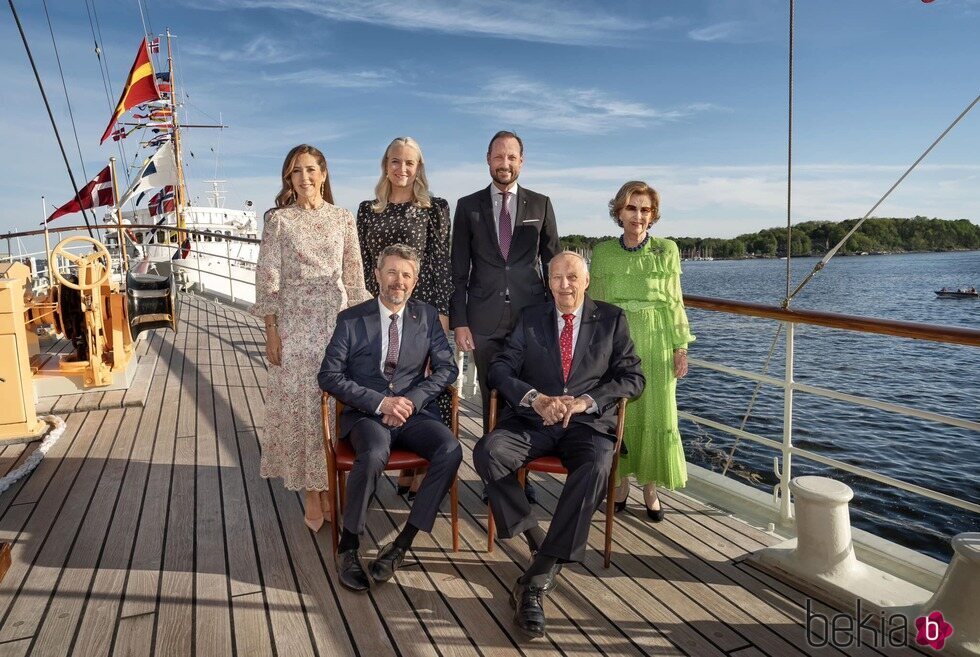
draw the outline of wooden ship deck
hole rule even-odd
[[[667,520],[654,526],[646,521],[639,492],[634,490],[630,509],[616,520],[612,568],[601,568],[602,513],[595,514],[587,562],[564,569],[558,588],[547,598],[548,637],[528,642],[514,628],[507,594],[529,556],[523,541],[504,541],[492,554],[486,553],[486,507],[479,499],[480,484],[467,454],[460,472],[461,551],[452,553],[447,513],[436,523],[434,535],[420,534],[410,560],[393,581],[360,596],[338,586],[327,528],[314,536],[302,523],[302,497],[259,477],[260,433],[263,427],[264,343],[260,322],[237,309],[184,295],[179,334],[156,330],[140,341],[141,365],[152,369],[146,406],[124,406],[116,394],[102,410],[76,395],[50,405],[67,423],[67,430],[34,473],[0,495],[0,539],[13,543],[12,563],[0,586],[0,655],[196,655],[215,657],[230,655],[544,655],[559,654],[739,656],[845,655],[838,649],[810,647],[806,641],[805,600],[814,593],[798,582],[781,581],[753,567],[744,557],[780,540],[680,494],[666,494]],[[362,551],[369,555],[403,523],[409,510],[388,478],[372,508]],[[0,453],[0,475],[18,466],[38,444],[5,446]],[[478,437],[479,410],[464,403],[461,438],[467,453]],[[560,479],[536,476],[541,506],[550,513],[560,491]],[[859,655],[920,655],[918,651],[866,647],[845,653]],[[815,601],[812,608],[827,616],[837,610]]]

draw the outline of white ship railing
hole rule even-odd
[[[687,411],[679,410],[678,417],[778,451],[780,456],[773,456],[773,469],[779,480],[773,491],[773,503],[781,522],[788,523],[793,518],[788,484],[793,476],[793,457],[798,457],[975,513],[980,513],[980,505],[862,467],[854,465],[793,445],[794,396],[798,393],[809,394],[855,406],[875,409],[977,432],[980,437],[980,422],[794,381],[795,327],[800,323],[850,331],[980,347],[980,331],[966,328],[936,326],[814,311],[788,310],[773,306],[686,295],[685,302],[688,308],[782,321],[783,325],[785,353],[785,372],[782,378],[757,373],[698,358],[688,358],[689,365],[706,369],[745,379],[782,390],[783,412],[782,440],[776,440]],[[461,353],[457,356],[461,375],[456,387],[467,396],[476,395],[479,390],[471,357]]]
[[[783,394],[783,429],[781,442],[683,410],[678,411],[679,417],[777,451],[781,454],[773,457],[773,468],[780,482],[774,487],[773,498],[781,521],[787,523],[793,518],[789,490],[794,456],[827,466],[975,513],[980,514],[980,505],[972,502],[797,447],[793,444],[793,414],[795,393],[809,394],[854,406],[876,409],[980,433],[980,422],[797,382],[794,378],[795,328],[798,324],[813,325],[868,334],[886,335],[980,348],[980,330],[930,325],[815,311],[786,309],[754,303],[685,295],[685,303],[688,308],[780,321],[784,325],[785,369],[783,378],[756,373],[698,358],[689,358],[690,365],[745,379],[780,389]],[[260,240],[222,235],[226,247],[224,255],[207,253],[211,257],[224,259],[227,272],[208,271],[210,275],[226,278],[232,291],[235,283],[254,286],[254,282],[233,275],[233,263],[246,267],[254,267],[254,261],[231,257],[231,242],[259,244]],[[457,386],[462,396],[475,396],[479,389],[471,358],[461,352],[456,355],[460,373]],[[43,251],[35,254],[8,255],[4,260],[46,255]],[[204,231],[186,229],[187,234],[212,235]],[[53,232],[83,229],[85,227],[66,227]],[[201,271],[198,267],[198,283],[201,284]],[[8,251],[11,235],[7,235]],[[36,235],[44,231],[31,231]]]

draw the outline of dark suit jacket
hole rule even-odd
[[[381,320],[377,299],[372,299],[344,310],[338,315],[336,328],[327,347],[318,376],[319,387],[340,400],[345,406],[341,419],[341,438],[347,435],[354,423],[365,415],[372,416],[385,396],[404,396],[414,403],[416,411],[441,419],[434,399],[458,377],[458,371],[446,335],[438,319],[438,311],[430,305],[410,299],[405,309],[397,368],[390,384],[381,372]],[[426,378],[425,367],[430,361],[432,373]]]
[[[633,398],[641,394],[645,385],[639,358],[635,353],[624,312],[615,305],[592,300],[586,295],[568,382],[563,382],[556,309],[553,302],[531,306],[522,312],[504,350],[494,358],[489,371],[489,382],[509,405],[500,412],[500,421],[517,416],[540,428],[544,422],[533,409],[520,406],[520,402],[532,388],[551,396],[588,394],[597,404],[598,414],[581,413],[574,416],[571,421],[587,425],[611,438],[615,437],[617,401],[622,397]]]
[[[561,250],[553,208],[548,197],[518,186],[516,219],[508,258],[505,262],[500,252],[497,229],[494,220],[490,186],[458,200],[455,211],[452,241],[452,272],[454,289],[450,302],[450,328],[466,326],[476,333],[489,334],[497,327],[505,302],[504,292],[510,290],[512,312],[517,313],[526,306],[546,301],[546,286],[541,277],[542,266],[547,281],[547,263]]]

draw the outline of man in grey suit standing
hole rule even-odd
[[[452,271],[454,291],[450,301],[450,328],[454,330],[456,346],[462,351],[472,352],[483,400],[484,431],[488,429],[489,390],[487,379],[490,362],[505,346],[507,337],[524,307],[547,301],[546,288],[542,279],[549,262],[560,250],[559,240],[553,208],[549,198],[518,185],[517,180],[524,162],[522,141],[514,132],[500,131],[489,142],[487,157],[492,183],[489,187],[459,199],[455,211],[452,241]]]

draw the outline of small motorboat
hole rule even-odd
[[[978,298],[980,295],[975,287],[964,287],[953,289],[944,286],[943,288],[934,292],[940,298]]]

